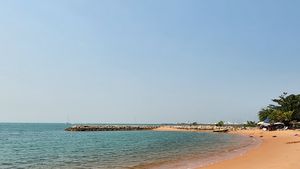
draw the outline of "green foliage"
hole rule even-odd
[[[262,108],[264,109],[260,110],[258,114],[259,118],[260,121],[264,121],[266,119],[271,115],[274,110],[268,107],[266,108]]]
[[[271,100],[276,103],[278,104],[276,105],[269,105],[272,107],[277,110],[281,110],[282,112],[286,112],[290,111],[294,112],[292,114],[292,119],[295,120],[300,121],[300,94],[297,95],[293,94],[287,96],[287,93],[282,93],[284,94],[278,97],[280,98]]]
[[[251,127],[256,127],[257,125],[255,121],[247,121],[247,124],[244,126]]]
[[[273,113],[271,113],[269,117],[272,123],[273,122],[288,122],[292,121],[292,116],[293,112],[291,111],[284,112],[280,110],[274,110]]]
[[[265,108],[259,111],[258,116],[259,116],[259,120],[262,121],[268,118],[273,122],[283,122],[287,124],[291,122],[292,121],[300,121],[300,94],[296,95],[292,94],[291,95],[287,95],[287,93],[284,93],[276,99],[271,100],[277,104],[271,104]]]
[[[198,123],[197,122],[193,122],[192,125],[198,125]]]
[[[220,121],[215,125],[220,127],[223,126],[224,126],[224,122],[222,121]]]

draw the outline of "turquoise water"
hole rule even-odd
[[[138,168],[147,168],[172,165],[193,160],[203,159],[224,152],[244,146],[249,143],[249,138],[226,134],[191,132],[169,132],[147,131],[135,131],[91,132],[67,132],[63,130],[68,126],[64,124],[8,124],[0,123],[0,168],[97,168],[101,169]]]

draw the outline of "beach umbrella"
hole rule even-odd
[[[266,123],[270,123],[270,118],[268,117],[263,121]]]

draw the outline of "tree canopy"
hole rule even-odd
[[[215,125],[218,126],[220,126],[218,127],[224,126],[224,121],[220,121]]]
[[[292,121],[300,121],[300,94],[297,95],[293,94],[287,95],[287,93],[283,93],[282,95],[277,98],[271,100],[276,104],[271,104],[264,108],[260,110],[258,114],[260,122],[265,120],[268,119],[272,122],[280,122],[289,123]]]

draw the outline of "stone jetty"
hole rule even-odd
[[[159,127],[160,126],[150,126],[146,125],[142,126],[138,126],[132,125],[134,126],[117,125],[76,125],[65,129],[65,131],[128,131],[145,130],[152,130]]]
[[[147,130],[151,130],[156,129],[160,127],[167,127],[181,130],[202,131],[221,132],[225,132],[238,130],[245,129],[251,129],[248,127],[246,128],[241,125],[233,125],[217,126],[213,124],[199,124],[197,125],[75,125],[71,127],[66,128],[65,130],[68,131],[126,131]]]

